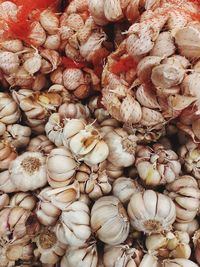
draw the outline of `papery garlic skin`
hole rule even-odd
[[[176,212],[175,205],[172,200],[168,197],[160,193],[151,190],[147,190],[142,193],[141,192],[137,193],[132,196],[128,205],[128,214],[131,220],[131,224],[136,230],[145,232],[146,233],[158,233],[164,230],[169,230],[176,218]]]
[[[60,147],[52,150],[49,155],[47,159],[47,163],[48,183],[52,186],[50,187],[56,188],[64,186],[69,184],[71,181],[75,172],[77,167],[77,163],[74,158],[70,151],[66,148],[64,147]]]
[[[139,192],[143,190],[142,186],[139,185],[137,181],[127,177],[120,177],[116,179],[113,184],[113,190],[112,188],[113,195],[119,199],[123,204],[127,204],[129,201],[132,195]]]
[[[33,195],[29,193],[26,193],[21,192],[14,194],[11,198],[9,204],[9,205],[14,207],[17,206],[18,206],[31,211],[35,208],[37,201],[36,197]]]
[[[142,256],[142,252],[133,247],[133,248],[126,245],[121,244],[121,245],[112,246],[106,245],[104,249],[103,262],[105,267],[121,266],[126,267],[136,267],[140,263]]]
[[[11,181],[14,183],[19,190],[25,192],[30,190],[34,190],[38,188],[43,187],[47,182],[46,160],[46,158],[39,152],[25,152],[19,156],[11,163],[9,168],[10,176]]]
[[[83,246],[77,247],[73,247],[73,246],[68,248],[64,256],[61,261],[60,266],[63,267],[67,267],[65,266],[72,267],[89,267],[87,266],[93,267],[97,267],[98,258],[98,254],[96,244],[87,244],[87,243]]]
[[[91,234],[90,221],[90,211],[87,205],[83,202],[79,201],[76,201],[66,207],[64,211],[62,211],[60,219],[60,223],[57,224],[55,229],[56,235],[59,241],[65,244],[72,246],[76,246],[76,247],[84,245],[84,244],[89,238]]]
[[[64,244],[58,241],[54,232],[54,229],[45,229],[37,236],[36,236],[35,240],[37,247],[34,252],[35,256],[44,264],[56,264],[65,253],[67,246]]]
[[[129,219],[127,215],[126,211],[120,201],[116,197],[112,196],[106,196],[98,199],[94,204],[91,211],[91,224],[92,230],[97,236],[100,240],[107,244],[112,245],[116,245],[122,243],[127,238],[129,231]]]
[[[175,181],[171,183],[166,186],[168,196],[173,200],[176,206],[176,221],[178,222],[187,223],[192,221],[195,217],[199,208],[200,198],[200,191],[198,187],[198,185],[195,179],[191,176],[187,175],[185,175],[178,177]]]
[[[180,173],[181,169],[181,165],[178,159],[178,155],[174,151],[170,149],[165,149],[162,144],[156,143],[152,147],[144,146],[138,147],[136,154],[136,162],[135,164],[140,178],[141,178],[145,185],[155,186],[167,183],[173,182]]]
[[[53,189],[50,187],[45,187],[45,188],[41,190],[41,191],[38,195],[39,200],[40,200],[37,206],[36,213],[38,219],[40,223],[46,226],[50,226],[55,225],[61,213],[61,210],[54,205],[51,201],[51,197],[47,193]]]
[[[155,267],[160,267],[157,259],[155,256],[147,254],[145,254],[139,266],[140,267],[150,267],[148,266]]]
[[[118,167],[127,167],[133,164],[135,160],[136,140],[138,139],[133,135],[128,135],[126,131],[120,128],[116,129],[113,129],[113,131],[109,132],[104,138],[109,148],[109,152],[108,159],[111,163]]]

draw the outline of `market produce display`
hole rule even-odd
[[[141,267],[200,267],[200,1],[196,0],[12,0],[0,0],[0,267]]]

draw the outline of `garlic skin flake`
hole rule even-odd
[[[130,224],[129,226],[129,219],[125,209],[121,203],[116,197],[112,196],[106,196],[98,199],[94,204],[91,211],[91,224],[92,230],[100,240],[107,244],[112,245],[116,245],[121,243],[125,241],[128,236]]]
[[[145,190],[147,191],[137,193],[132,196],[128,205],[128,214],[131,220],[131,224],[136,230],[141,231],[145,233],[158,233],[164,230],[169,230],[176,218],[176,212],[175,205],[171,199],[163,194],[156,192],[152,190]]]
[[[11,163],[9,168],[10,176],[11,181],[15,184],[18,190],[25,192],[30,190],[32,191],[45,185],[47,181],[46,164],[46,158],[39,152],[25,152],[19,156],[13,161]]]

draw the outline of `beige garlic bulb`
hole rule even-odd
[[[0,92],[0,120],[2,123],[9,124],[16,123],[20,117],[20,112],[19,108],[17,104],[9,94],[7,93]]]
[[[194,234],[193,238],[193,242],[195,251],[195,258],[198,264],[200,264],[200,230],[198,229]]]
[[[175,205],[172,200],[168,197],[160,193],[150,190],[145,190],[147,191],[137,193],[132,196],[128,205],[128,214],[131,220],[131,224],[136,230],[145,232],[146,233],[158,233],[164,230],[169,230],[176,218],[176,212]]]
[[[190,260],[181,258],[180,259],[176,259],[168,260],[163,261],[162,266],[165,267],[198,267],[198,265],[194,262]]]
[[[36,214],[38,219],[40,223],[46,226],[50,226],[55,225],[61,213],[61,210],[54,205],[51,201],[51,197],[47,193],[53,189],[50,187],[45,187],[45,188],[41,190],[37,197],[39,198],[39,202],[36,210]]]
[[[135,165],[137,169],[140,178],[141,178],[145,185],[155,186],[168,183],[173,182],[180,173],[181,169],[181,165],[179,161],[178,155],[171,149],[165,149],[163,145],[156,143],[152,147],[148,146],[139,146],[136,153],[136,160]]]
[[[0,212],[0,236],[2,240],[7,240],[14,241],[18,239],[25,240],[29,240],[39,231],[40,225],[34,213],[21,207],[9,207],[2,209]]]
[[[7,125],[7,131],[5,134],[7,140],[17,149],[19,149],[27,146],[30,140],[31,130],[29,127],[18,124]]]
[[[8,194],[1,192],[0,193],[0,211],[2,209],[9,204],[10,199]]]
[[[29,262],[33,259],[34,244],[32,243],[28,240],[21,241],[16,240],[16,241],[10,243],[8,242],[4,243],[6,244],[0,245],[1,264],[0,262],[0,266],[2,267],[9,266],[17,266],[17,262]],[[24,267],[27,265],[23,265]]]
[[[54,144],[46,137],[48,136],[42,135],[37,135],[37,136],[31,139],[27,148],[27,151],[34,152],[38,152],[38,151],[44,154],[44,155],[48,155],[54,147]]]
[[[137,138],[133,135],[128,135],[126,131],[121,128],[117,128],[107,134],[104,138],[109,148],[109,150],[108,161],[109,161],[116,166],[121,167],[127,167],[133,164],[135,160],[135,156],[136,144]]]
[[[9,204],[9,206],[13,207],[18,206],[31,211],[35,208],[37,202],[37,198],[33,195],[31,193],[19,192],[17,193],[15,193],[11,198]]]
[[[17,153],[14,147],[12,144],[6,141],[2,140],[1,142],[0,140],[0,171],[8,169],[12,161],[17,157]]]
[[[129,219],[125,209],[121,203],[116,197],[112,196],[106,196],[98,199],[94,204],[91,211],[91,224],[92,230],[100,240],[107,244],[112,245],[116,245],[121,243],[125,241],[128,236],[129,230]]]
[[[98,257],[97,247],[95,242],[90,242],[85,244],[82,246],[76,247],[70,246],[72,247],[67,248],[67,250],[61,261],[60,266],[63,267],[67,267],[65,266],[72,267],[89,267],[87,266],[93,267],[97,267]]]
[[[18,191],[18,190],[15,184],[11,181],[10,176],[10,174],[8,170],[5,171],[1,172],[0,173],[0,191],[4,192],[5,193],[10,193]]]
[[[112,162],[106,161],[106,173],[108,174],[109,178],[109,180],[111,183],[116,179],[123,175],[124,171],[123,172],[123,167],[118,167],[111,163]]]
[[[153,255],[149,254],[145,254],[139,266],[140,267],[150,267],[148,266],[155,267],[160,267],[158,261],[158,259]]]
[[[46,164],[47,168],[48,178],[48,183],[52,186],[50,187],[57,188],[62,187],[68,185],[71,181],[78,165],[70,151],[66,148],[64,147],[60,147],[52,150],[48,156]]]
[[[129,201],[132,195],[139,192],[143,190],[142,185],[141,187],[137,181],[127,177],[120,177],[116,179],[113,184],[113,190],[112,188],[113,195],[119,199],[123,204],[127,204]]]
[[[59,114],[65,118],[66,118],[73,119],[71,118],[78,119],[87,119],[89,117],[90,113],[88,107],[80,103],[74,103],[68,102],[70,103],[65,103],[60,106],[58,110]]]
[[[185,171],[189,174],[193,175],[195,178],[200,179],[200,150],[198,146],[199,145],[195,143],[191,140],[189,140],[186,144],[182,145],[179,150],[179,155],[183,164]]]
[[[65,244],[72,246],[76,246],[76,247],[84,245],[84,244],[89,238],[91,234],[90,221],[90,211],[88,205],[81,201],[76,201],[66,207],[64,211],[62,211],[60,218],[60,222],[57,223],[55,231],[56,231],[56,235],[59,241]]]
[[[44,156],[39,152],[25,152],[19,156],[13,161],[12,162],[9,167],[10,177],[11,181],[15,184],[18,189],[25,192],[30,190],[34,190],[38,188],[43,187],[47,182],[46,160],[45,156]]]
[[[176,230],[184,232],[187,232],[190,236],[193,235],[196,230],[199,229],[199,224],[197,219],[195,219],[190,222],[186,223],[176,222],[173,224],[173,228]]]
[[[86,194],[92,199],[97,199],[105,195],[109,194],[112,189],[111,185],[109,182],[109,178],[106,172],[106,162],[103,162],[98,165],[91,167],[83,163],[79,166],[78,170],[75,177],[78,182],[80,186],[80,190],[81,192]]]
[[[34,241],[36,242],[37,247],[34,251],[34,255],[39,259],[41,263],[46,264],[56,264],[65,253],[66,249],[67,246],[59,241],[57,239],[53,229],[44,229],[35,237]]]
[[[76,180],[74,183],[66,186],[53,189],[51,187],[47,187],[45,191],[45,196],[50,200],[51,204],[61,210],[65,210],[67,207],[69,205],[80,198],[80,189],[79,184]]]
[[[197,182],[192,176],[186,175],[178,177],[175,181],[171,183],[166,186],[168,196],[173,200],[176,206],[176,221],[180,222],[185,223],[191,222],[195,217],[199,208],[200,200],[200,191]]]
[[[128,246],[130,245],[125,245],[122,244],[113,246],[106,245],[104,248],[103,262],[105,267],[113,267],[117,266],[126,267],[134,267],[138,266],[140,262],[143,255],[142,251],[133,247]]]
[[[104,161],[108,156],[109,150],[108,146],[104,140],[102,140],[101,134],[92,125],[88,125],[82,130],[81,130],[69,140],[69,147],[73,154],[81,160],[83,160],[86,164],[90,166],[98,164]]]
[[[189,259],[191,254],[191,249],[189,244],[190,240],[188,233],[177,231],[173,232],[170,232],[162,234],[163,233],[157,234],[152,234],[146,237],[145,244],[149,254],[154,253],[157,257],[166,258],[180,258]]]

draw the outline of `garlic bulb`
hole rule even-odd
[[[17,153],[14,147],[8,142],[4,141],[0,141],[0,171],[5,170],[9,168],[11,162],[17,157]]]
[[[10,193],[18,191],[18,190],[15,184],[11,181],[10,176],[10,174],[8,170],[1,172],[0,173],[0,190],[5,193]]]
[[[138,184],[137,180],[133,180],[133,179],[126,177],[120,177],[116,179],[113,184],[113,190],[112,188],[113,194],[113,195],[119,199],[123,204],[127,204],[129,201],[132,195],[139,192],[143,190],[141,186]]]
[[[190,222],[188,223],[183,223],[175,222],[173,225],[174,229],[179,231],[186,232],[190,235],[190,236],[194,234],[195,231],[199,228],[199,224],[197,220],[198,219],[195,219]]]
[[[57,224],[55,229],[58,240],[63,243],[72,246],[76,246],[76,247],[84,245],[84,244],[89,238],[91,234],[90,221],[90,212],[88,207],[84,202],[78,201],[76,201],[66,207],[64,211],[62,211],[60,219],[60,223]]]
[[[2,209],[9,204],[10,198],[9,200],[9,195],[5,193],[1,192],[0,193],[0,211]]]
[[[105,267],[112,267],[116,266],[129,267],[134,267],[138,266],[141,260],[142,256],[142,252],[139,250],[133,247],[128,247],[130,246],[126,245],[121,244],[121,245],[112,246],[106,245],[104,249],[103,262]]]
[[[87,243],[80,247],[69,247],[66,252],[61,261],[60,266],[63,267],[67,267],[65,266],[72,267],[89,267],[87,266],[93,267],[97,267],[98,258],[98,254],[97,249],[95,242],[92,242],[88,244]]]
[[[74,158],[70,151],[67,148],[63,147],[52,149],[47,159],[47,164],[46,162],[48,177],[48,183],[52,186],[50,187],[56,188],[68,185],[71,181],[75,172],[77,167],[77,163]]]
[[[13,161],[11,163],[9,168],[10,176],[11,181],[15,184],[18,189],[25,192],[30,190],[34,190],[38,188],[42,187],[46,184],[47,180],[46,165],[46,158],[39,152],[25,152],[19,156]]]
[[[112,245],[116,245],[121,243],[125,241],[128,235],[129,231],[129,220],[126,211],[120,201],[116,197],[112,196],[106,196],[98,199],[94,204],[91,211],[91,224],[92,230],[100,240],[107,244]]]
[[[11,197],[9,205],[12,207],[13,205],[13,207],[18,206],[31,211],[35,208],[37,200],[35,196],[29,193],[19,192],[20,193],[16,193]]]
[[[71,118],[78,119],[86,119],[90,116],[90,112],[87,106],[82,105],[84,104],[78,103],[72,103],[68,102],[70,103],[65,103],[60,106],[58,110],[59,114],[65,118],[66,118],[73,119]]]
[[[183,175],[185,176],[181,176],[173,182],[167,185],[166,187],[168,191],[167,193],[169,197],[173,200],[176,206],[176,221],[180,222],[185,223],[191,222],[195,217],[197,213],[199,207],[200,195],[200,191],[198,187],[197,181],[191,176],[187,175]]]
[[[38,236],[36,236],[35,240],[37,247],[34,251],[35,256],[44,264],[56,264],[59,260],[65,253],[66,249],[67,246],[58,241],[54,232],[53,229],[45,229],[41,231]]]
[[[200,264],[200,231],[199,229],[194,233],[193,240],[194,245],[195,249],[195,258],[198,264]]]
[[[200,179],[200,170],[199,166],[200,158],[200,150],[198,146],[199,145],[195,143],[191,140],[189,140],[186,144],[181,146],[179,150],[179,154],[185,170],[187,173],[193,175],[195,178]]]
[[[20,117],[20,112],[19,108],[17,104],[12,98],[9,94],[1,92],[0,93],[0,121],[6,124],[9,124],[16,123]]]
[[[17,149],[19,149],[27,146],[30,140],[31,130],[29,127],[20,125],[21,124],[12,124],[7,126],[7,131],[5,135],[7,135],[6,139]]]
[[[80,191],[79,184],[76,180],[74,183],[64,187],[54,188],[56,189],[46,188],[45,193],[45,197],[46,195],[49,200],[50,198],[51,203],[56,207],[61,210],[65,210],[68,205],[77,200],[80,198]]]
[[[126,131],[121,128],[117,128],[107,134],[104,138],[109,148],[109,152],[108,159],[111,163],[118,167],[127,167],[133,164],[135,160],[135,156],[136,144],[137,138],[133,135],[128,135]]]
[[[38,230],[39,231],[40,226],[35,215],[29,211],[20,207],[8,207],[0,211],[0,234],[1,240],[7,240],[14,241],[18,239],[24,240],[30,240]]]
[[[27,148],[27,151],[34,152],[38,152],[38,151],[44,154],[44,155],[48,155],[54,147],[54,144],[44,135],[36,135],[38,136],[31,139]]]
[[[141,178],[145,185],[155,186],[168,183],[173,182],[180,173],[181,169],[181,165],[178,159],[177,155],[173,150],[164,148],[162,144],[157,143],[152,146],[153,147],[145,146],[138,147],[136,154],[136,160],[135,165],[137,169],[140,178]]]
[[[41,191],[38,195],[39,200],[40,200],[37,207],[36,212],[37,217],[40,223],[46,226],[50,226],[56,224],[57,220],[61,213],[61,210],[54,205],[51,201],[51,197],[49,195],[48,197],[48,192],[52,190],[52,188],[50,187],[45,187],[45,188],[41,190]]]
[[[148,253],[152,253],[156,254],[156,256],[164,258],[180,258],[189,259],[191,254],[191,249],[189,244],[190,240],[188,233],[176,231],[173,233],[174,232],[169,232],[165,234],[153,234],[147,237],[145,241],[146,248],[148,249]]]
[[[176,259],[163,261],[162,266],[165,267],[198,267],[198,265],[192,261],[187,259],[185,259],[179,258],[181,259]]]
[[[83,160],[87,165],[92,166],[104,161],[107,158],[109,151],[107,144],[103,141],[99,132],[92,125],[88,125],[82,130],[81,130],[69,140],[69,147],[73,154],[80,158],[79,159],[79,160]]]
[[[106,162],[103,162],[96,166],[90,167],[85,164],[84,163],[80,165],[75,177],[76,179],[79,183],[81,192],[86,194],[92,199],[97,199],[105,195],[109,194],[112,188],[109,182],[109,178],[106,172]]]
[[[109,181],[112,182],[116,179],[123,175],[123,167],[118,167],[114,165],[110,162],[106,161],[106,172],[109,178]]]
[[[158,261],[156,257],[153,255],[145,254],[139,266],[140,267],[150,267],[148,266],[155,267],[159,267]]]
[[[142,193],[141,192],[137,193],[132,196],[128,205],[128,214],[131,220],[131,224],[136,230],[145,232],[146,233],[158,233],[164,230],[169,230],[176,218],[176,212],[175,205],[172,200],[168,197],[160,193],[151,190],[147,190]]]

